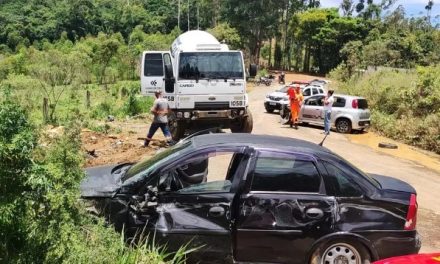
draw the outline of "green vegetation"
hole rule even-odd
[[[372,122],[373,128],[388,137],[399,140],[412,145],[436,152],[440,154],[440,66],[434,67],[418,67],[417,70],[401,70],[385,69],[366,73],[358,77],[354,77],[340,86],[338,91],[346,93],[365,96],[369,101],[372,112]]]
[[[385,135],[440,153],[440,31],[432,25],[429,18],[407,18],[401,7],[387,15],[383,15],[394,1],[341,0],[341,14],[336,8],[320,9],[318,1],[277,0],[259,1],[235,0],[199,0],[181,1],[181,18],[178,24],[177,1],[158,0],[5,0],[0,3],[0,150],[0,262],[17,263],[160,263],[179,263],[184,261],[185,249],[173,255],[166,255],[164,249],[144,242],[141,246],[127,245],[117,233],[100,220],[87,215],[79,199],[78,186],[82,178],[79,133],[81,126],[105,133],[113,132],[108,125],[99,125],[94,121],[106,119],[110,115],[120,119],[148,112],[152,104],[152,99],[139,96],[139,57],[143,50],[168,50],[170,44],[181,32],[199,27],[245,53],[246,62],[259,62],[261,57],[272,68],[325,74],[331,71],[331,76],[340,82],[342,91],[367,97],[373,112],[373,126]],[[43,124],[65,125],[65,134],[60,138],[51,140],[40,137],[39,132]],[[267,75],[266,68],[258,74]]]
[[[110,227],[106,227],[102,220],[96,219],[86,213],[84,206],[79,200],[79,183],[83,176],[80,134],[80,126],[75,122],[69,122],[65,129],[64,135],[49,142],[39,136],[35,126],[29,122],[25,111],[7,95],[0,103],[0,176],[0,190],[2,194],[0,198],[0,263],[168,263],[184,263],[186,254],[190,252],[183,247],[175,254],[166,253],[165,248],[144,242],[137,245],[127,246],[123,238]]]

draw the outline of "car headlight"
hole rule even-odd
[[[176,118],[182,118],[183,117],[183,113],[181,112],[177,112],[176,116],[178,117]]]
[[[190,112],[184,112],[184,118],[190,118]]]

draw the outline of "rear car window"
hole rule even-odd
[[[164,75],[163,62],[162,54],[147,54],[145,55],[144,72],[144,76],[162,76]]]
[[[281,156],[275,156],[260,156],[257,160],[252,182],[251,189],[253,191],[282,192],[319,193],[320,183],[320,176],[313,162],[312,161],[297,159],[293,156],[289,156],[285,155]]]
[[[366,99],[358,99],[358,108],[361,109],[368,109],[368,103]]]
[[[323,162],[328,172],[328,176],[325,180],[327,188],[327,194],[332,195],[338,197],[359,197],[363,194],[361,189],[348,174],[334,165],[328,162]]]
[[[344,98],[339,97],[335,97],[335,100],[333,104],[333,107],[345,107],[346,103],[346,99]]]

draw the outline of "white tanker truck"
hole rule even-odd
[[[143,51],[141,73],[141,95],[152,96],[156,90],[162,90],[164,95],[168,100],[172,111],[169,115],[169,124],[172,135],[175,140],[182,138],[187,130],[198,130],[212,127],[229,128],[235,133],[251,133],[253,125],[252,116],[248,108],[248,97],[246,91],[246,75],[242,51],[230,51],[226,44],[222,44],[212,35],[204,31],[194,30],[180,35],[172,44],[170,51]],[[256,66],[252,65],[249,70],[250,76],[254,77],[256,73]]]

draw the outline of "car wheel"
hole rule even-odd
[[[370,255],[366,249],[363,245],[353,240],[349,239],[347,240],[337,240],[328,242],[317,248],[313,254],[311,259],[310,264],[336,264],[340,263],[353,264],[371,264],[371,259]]]
[[[266,112],[269,113],[273,113],[274,111],[274,109],[272,108],[266,108]]]
[[[343,118],[341,118],[336,121],[336,128],[337,132],[342,133],[350,133],[352,129],[351,121],[349,119]]]

